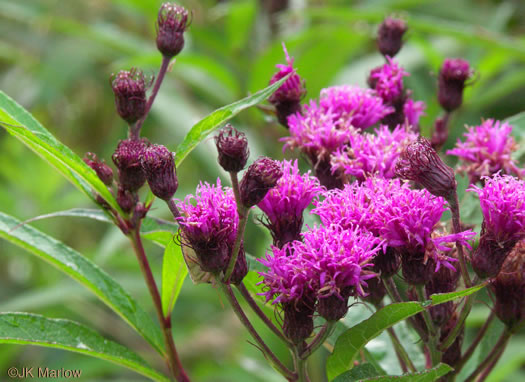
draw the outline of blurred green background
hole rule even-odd
[[[280,42],[284,41],[308,89],[307,98],[316,98],[323,87],[343,83],[364,85],[370,69],[382,63],[382,58],[375,50],[374,34],[378,23],[388,14],[404,17],[410,26],[406,44],[397,58],[411,74],[405,81],[415,99],[427,102],[426,116],[421,121],[426,135],[440,111],[436,98],[436,74],[445,56],[467,58],[477,72],[476,80],[466,89],[464,106],[453,117],[448,149],[462,133],[464,124],[478,124],[483,116],[504,119],[525,109],[525,2],[474,0],[399,0],[395,1],[293,0],[288,1],[242,0],[229,1],[191,0],[179,2],[194,13],[185,46],[168,75],[142,132],[153,142],[163,143],[174,149],[194,123],[218,107],[233,102],[267,85],[277,63],[285,62]],[[136,66],[153,75],[161,62],[155,47],[155,22],[160,0],[0,0],[0,88],[33,113],[54,135],[80,155],[90,150],[109,161],[118,140],[126,137],[126,124],[116,115],[109,80],[110,74]],[[281,377],[270,369],[217,291],[205,285],[194,286],[188,277],[174,311],[174,337],[186,367],[196,381],[282,381]],[[79,321],[136,350],[159,369],[164,366],[143,341],[113,313],[62,273],[4,241],[0,241],[0,311],[24,311]],[[23,220],[42,214],[77,207],[95,207],[48,165],[13,138],[0,129],[0,210]],[[131,248],[118,230],[102,223],[75,218],[52,218],[33,225],[80,251],[112,275],[153,314],[153,309]],[[84,381],[140,381],[144,378],[103,361],[61,351],[26,346],[0,345],[0,380],[7,380],[5,372],[12,365],[81,368]],[[252,160],[262,153],[282,160],[282,146],[277,140],[287,132],[256,108],[239,114],[233,124],[248,134]],[[178,197],[192,193],[200,180],[214,181],[219,174],[228,185],[227,178],[216,163],[214,143],[208,138],[178,169],[180,184]],[[525,348],[522,335],[513,340],[491,380],[525,381]],[[260,224],[249,224],[247,251],[262,256],[271,239]],[[324,349],[311,360],[312,382],[324,381],[322,362],[327,353]],[[489,309],[482,302],[468,321],[469,333],[482,324]],[[148,244],[149,255],[156,275],[160,275],[163,249]],[[385,344],[379,339],[369,349],[387,363]],[[157,200],[152,213],[169,219],[167,208]],[[278,354],[288,361],[288,353],[275,342]]]

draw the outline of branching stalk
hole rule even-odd
[[[301,359],[306,359],[318,349],[326,340],[332,333],[335,326],[337,322],[335,321],[325,322],[325,324],[317,334],[313,340],[307,345],[303,351],[299,354]]]
[[[512,333],[508,328],[505,328],[498,341],[492,350],[487,356],[474,371],[470,375],[464,382],[470,382],[475,381],[479,374],[481,379],[477,379],[477,381],[483,381],[493,368],[503,353]]]

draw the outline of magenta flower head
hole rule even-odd
[[[395,172],[400,178],[414,181],[424,187],[434,195],[443,197],[448,201],[452,200],[456,192],[457,183],[453,169],[445,164],[433,148],[428,140],[420,136],[417,140],[408,145],[397,161]]]
[[[483,178],[485,184],[483,188],[472,186],[467,191],[474,191],[479,195],[481,209],[484,217],[479,245],[473,254],[471,262],[474,270],[480,277],[489,278],[497,276],[505,259],[517,242],[525,238],[525,182],[508,175],[495,174],[492,178]]]
[[[101,181],[107,186],[111,186],[113,179],[113,170],[106,164],[104,160],[99,160],[95,153],[88,152],[83,159],[86,164],[94,170]]]
[[[275,66],[280,70],[270,79],[270,85],[278,81],[288,75],[290,75],[288,79],[270,96],[269,101],[271,103],[276,107],[277,116],[279,121],[283,126],[288,128],[288,116],[301,111],[301,107],[300,102],[306,93],[305,84],[304,80],[297,74],[296,70],[293,66],[294,57],[290,57],[283,42],[283,49],[285,54],[287,65],[279,64]]]
[[[350,125],[357,129],[363,130],[377,123],[384,117],[394,111],[393,108],[384,104],[382,98],[377,95],[373,90],[360,88],[361,87],[343,85],[322,89],[319,103],[321,108],[324,112],[329,111],[333,112],[334,121],[338,129],[347,129]]]
[[[170,58],[175,56],[180,53],[184,46],[184,33],[188,25],[188,11],[181,6],[169,2],[162,4],[162,5],[159,11],[156,25],[157,33],[156,43],[158,49],[164,57]]]
[[[470,248],[468,241],[476,234],[470,230],[455,234],[440,236],[435,230],[445,209],[445,199],[433,196],[426,190],[413,190],[403,187],[391,195],[377,211],[382,217],[383,224],[380,228],[381,237],[385,239],[388,246],[397,249],[401,256],[403,276],[410,285],[423,285],[429,281],[434,270],[438,271],[442,265],[454,270],[452,264],[456,259],[445,254],[453,249],[450,245],[457,241]]]
[[[414,101],[410,98],[407,98],[403,106],[403,112],[406,122],[411,126],[413,131],[419,133],[420,129],[419,128],[419,120],[421,116],[425,114],[424,111],[426,107],[425,103],[422,101]]]
[[[181,216],[178,220],[181,227],[183,244],[192,248],[195,252],[202,270],[214,273],[219,273],[227,267],[231,252],[237,233],[239,219],[235,199],[231,188],[223,188],[219,178],[215,186],[205,182],[200,184],[197,188],[195,196],[189,195],[182,201],[177,202],[177,206],[181,212]],[[240,263],[238,259],[236,266]]]
[[[500,272],[490,285],[490,289],[493,293],[495,298],[494,310],[499,319],[508,326],[511,330],[520,324],[525,320],[525,242],[521,240],[514,248],[508,256],[505,261]]]
[[[455,110],[461,106],[463,98],[463,92],[466,81],[473,76],[473,71],[470,67],[468,61],[461,59],[445,59],[445,60],[440,70],[438,80],[438,100],[441,106],[448,112]]]
[[[385,103],[393,104],[397,101],[404,98],[403,77],[409,76],[409,73],[404,70],[395,60],[387,56],[387,63],[380,67],[373,69],[370,74],[368,79],[368,83],[371,88],[375,90]]]
[[[277,182],[276,186],[269,191],[258,206],[266,215],[266,222],[262,223],[267,226],[272,234],[274,241],[274,245],[281,248],[287,243],[294,240],[302,240],[300,235],[303,224],[303,212],[310,204],[313,198],[317,196],[323,189],[320,185],[317,178],[311,176],[309,172],[303,175],[299,172],[297,160],[293,162],[284,160],[281,166],[283,175]]]
[[[339,172],[350,176],[354,176],[357,180],[362,181],[371,176],[376,176],[386,178],[393,178],[395,175],[395,165],[398,158],[405,149],[408,144],[417,139],[417,134],[411,132],[410,126],[398,126],[391,132],[387,126],[383,125],[375,130],[375,134],[363,133],[362,134],[356,133],[350,136],[348,145],[335,151],[331,157],[332,172]]]
[[[525,170],[518,167],[517,163],[512,159],[511,155],[517,148],[515,140],[511,135],[512,130],[512,126],[507,123],[488,119],[478,126],[471,127],[467,127],[467,131],[464,135],[466,138],[465,142],[457,141],[456,148],[447,151],[447,154],[457,156],[461,159],[462,163],[458,170],[462,173],[468,174],[471,183],[475,183],[485,176],[490,176],[500,171],[509,175],[513,174],[521,179],[525,174]]]
[[[111,83],[115,98],[115,103],[117,111],[121,118],[122,118],[130,124],[133,124],[144,116],[146,109],[146,89],[150,86],[152,79],[146,79],[142,71],[134,68],[129,71],[121,71],[115,76],[113,76]]]
[[[283,174],[280,163],[267,157],[259,157],[246,171],[240,183],[240,196],[242,204],[247,208],[249,208],[261,202],[264,198],[270,189],[274,187]]]
[[[120,141],[112,157],[114,163],[118,170],[119,182],[123,189],[134,192],[141,188],[145,182],[146,178],[141,165],[141,160],[149,144],[149,142],[145,139],[140,139],[136,140],[130,139],[126,139]]]
[[[379,26],[377,38],[377,45],[380,52],[385,56],[394,57],[398,53],[402,46],[403,42],[402,38],[408,28],[406,24],[403,20],[387,17]]]
[[[141,163],[145,175],[151,191],[157,197],[165,201],[169,201],[175,193],[178,187],[178,180],[177,178],[173,153],[168,150],[165,146],[159,145],[151,145],[144,152]]]
[[[230,172],[240,172],[245,166],[249,156],[248,142],[245,134],[236,130],[231,124],[227,124],[220,132],[218,136],[215,137],[215,141],[218,153],[218,162],[225,171]]]

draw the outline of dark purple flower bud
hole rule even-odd
[[[218,151],[218,162],[225,171],[230,172],[240,172],[245,166],[249,155],[248,142],[245,134],[235,129],[231,124],[227,124],[220,132],[218,136],[215,137],[216,146]]]
[[[449,134],[448,129],[448,117],[439,117],[435,120],[434,127],[434,132],[431,139],[431,144],[433,148],[438,152],[446,142]]]
[[[108,186],[111,186],[113,179],[113,170],[106,164],[104,160],[99,160],[95,153],[88,152],[83,159],[85,163],[95,171],[97,175],[104,184]]]
[[[398,53],[401,48],[403,43],[402,39],[404,34],[408,29],[406,24],[403,20],[387,17],[380,25],[378,30],[377,43],[379,51],[385,56],[394,57]]]
[[[146,79],[142,71],[133,68],[129,71],[120,71],[117,75],[113,77],[111,84],[115,97],[116,108],[119,115],[131,125],[144,116],[146,109],[146,91],[151,83],[151,79]]]
[[[242,203],[247,209],[261,202],[264,198],[270,189],[274,187],[283,174],[280,163],[267,157],[259,157],[253,164],[249,166],[240,183],[240,195]]]
[[[373,272],[380,274],[384,278],[393,277],[397,272],[401,264],[401,259],[399,253],[395,248],[391,247],[387,247],[384,253],[382,249],[378,253],[373,259]]]
[[[401,178],[414,181],[420,184],[434,195],[443,197],[449,202],[455,193],[457,185],[453,169],[445,164],[433,148],[428,140],[420,136],[418,139],[407,146],[397,161],[395,171],[397,176]]]
[[[525,320],[525,241],[521,241],[515,247],[506,259],[500,272],[490,286],[490,288],[495,297],[495,303],[494,310],[499,319],[511,329]]]
[[[374,305],[377,305],[381,303],[384,297],[387,293],[382,280],[379,276],[367,280],[367,286],[364,288],[366,293],[365,297],[363,297],[363,300],[368,302]]]
[[[468,61],[461,59],[445,59],[440,71],[438,81],[438,100],[440,104],[446,111],[450,112],[460,107],[462,103],[463,95],[463,91],[465,86],[465,82],[472,77],[473,71],[470,67]]]
[[[175,193],[178,187],[178,181],[176,173],[173,153],[171,152],[165,147],[161,145],[152,145],[145,149],[141,162],[143,171],[153,194],[161,199],[167,201],[171,199]]]
[[[157,35],[156,42],[158,50],[166,57],[170,58],[175,56],[180,53],[184,46],[184,33],[188,25],[188,11],[181,6],[169,2],[162,4],[162,5],[159,11],[156,25],[157,31]]]
[[[429,282],[425,286],[425,291],[428,298],[433,294],[438,293],[448,293],[456,290],[460,273],[448,267],[442,266],[438,271],[433,273]],[[441,326],[449,320],[454,312],[454,302],[450,301],[449,302],[443,303],[430,308],[430,314],[434,322],[437,326]]]
[[[128,139],[120,141],[112,157],[114,163],[118,169],[119,178],[119,182],[122,188],[132,192],[137,191],[145,183],[146,179],[141,163],[141,159],[147,147],[148,143],[145,139],[136,140]]]
[[[122,188],[124,187],[119,186],[117,194],[117,202],[124,212],[128,213],[131,212],[137,203],[137,199],[129,190]]]
[[[295,344],[301,343],[312,334],[314,326],[313,318],[315,303],[314,299],[303,296],[301,299],[284,303],[282,305],[284,314],[283,325],[283,334]]]

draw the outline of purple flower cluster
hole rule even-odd
[[[310,171],[303,175],[299,171],[297,160],[292,162],[284,160],[281,165],[283,175],[277,182],[276,186],[269,191],[265,197],[258,205],[261,210],[265,213],[267,220],[265,224],[271,231],[276,246],[281,247],[289,241],[299,240],[303,222],[303,212],[311,203],[313,198],[319,194],[323,189],[320,185],[318,179],[310,175]]]
[[[375,130],[375,134],[365,133],[360,134],[356,133],[350,136],[348,146],[339,149],[331,155],[331,160],[332,170],[334,173],[338,171],[348,175],[354,176],[357,180],[362,181],[366,178],[374,175],[386,178],[393,178],[395,175],[395,164],[399,156],[410,142],[417,138],[417,134],[413,132],[408,126],[398,126],[391,132],[387,126],[383,125]]]
[[[276,67],[280,70],[273,75],[270,81],[270,85],[280,80],[288,75],[291,75],[269,98],[269,103],[277,103],[284,100],[289,101],[300,101],[306,92],[304,85],[304,80],[297,74],[296,70],[293,66],[294,58],[289,56],[289,55],[287,50],[283,42],[283,48],[286,59],[286,64],[277,64]]]
[[[238,217],[237,208],[232,188],[223,188],[219,178],[215,186],[205,182],[200,184],[197,188],[195,196],[189,195],[182,201],[176,203],[182,215],[178,220],[182,230],[183,243],[188,245],[195,251],[203,270],[210,272],[217,272],[224,269],[227,264],[233,243],[237,234],[238,224]]]
[[[409,76],[409,73],[404,70],[395,60],[387,56],[387,61],[384,65],[374,69],[371,72],[368,80],[370,87],[376,91],[377,93],[386,103],[393,102],[403,96],[404,87],[403,86],[403,77]]]
[[[459,169],[460,172],[468,174],[471,183],[475,183],[480,180],[483,176],[490,176],[501,170],[508,175],[513,174],[521,178],[525,175],[525,170],[518,167],[516,162],[511,157],[512,153],[517,149],[514,138],[510,135],[512,131],[512,126],[506,123],[489,119],[478,126],[471,127],[467,127],[467,131],[464,135],[466,138],[465,142],[457,141],[456,148],[447,151],[447,154],[458,156],[463,162]]]
[[[371,266],[371,260],[378,250],[379,240],[369,233],[356,227],[352,229],[344,229],[338,225],[326,226],[316,226],[303,233],[303,241],[293,241],[282,248],[272,247],[272,254],[267,253],[266,258],[259,261],[268,268],[268,272],[260,272],[266,289],[265,294],[267,301],[274,299],[273,303],[288,303],[300,300],[306,296],[313,296],[320,301],[333,297],[330,302],[340,301],[342,306],[334,310],[324,305],[319,313],[329,320],[338,319],[347,312],[347,300],[350,295],[364,295],[363,286],[366,280],[375,276],[366,269]]]

